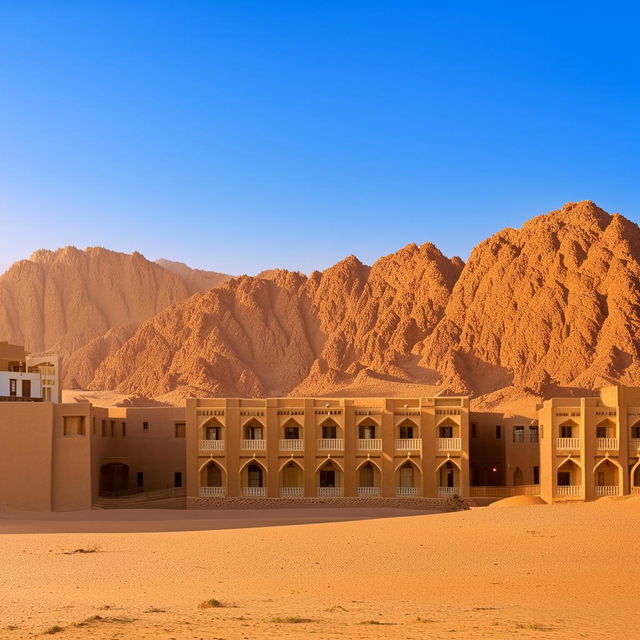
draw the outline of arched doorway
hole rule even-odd
[[[595,497],[619,495],[619,469],[613,462],[608,459],[604,459],[595,466],[594,471]]]
[[[327,460],[317,469],[318,493],[319,496],[342,496],[342,471],[339,465],[334,460]]]
[[[216,462],[211,460],[201,469],[200,478],[200,497],[224,497],[225,493],[225,473],[223,468]]]
[[[358,495],[361,497],[375,497],[380,495],[380,478],[381,476],[379,468],[372,462],[369,460],[360,465],[361,466],[357,469],[358,485]]]
[[[413,461],[407,460],[396,468],[396,497],[414,497],[420,495],[421,476],[420,471]]]
[[[244,466],[241,471],[241,477],[242,495],[248,497],[262,497],[266,495],[266,470],[258,461],[251,461]]]
[[[567,459],[557,468],[556,489],[556,495],[559,497],[582,497],[582,476],[580,466],[572,459]]]
[[[102,465],[100,471],[99,494],[106,496],[113,496],[126,493],[128,489],[129,466],[125,464],[117,462]]]
[[[514,472],[513,481],[513,485],[516,486],[524,485],[524,476],[522,470],[517,466]]]
[[[280,496],[285,497],[304,496],[304,479],[302,467],[295,460],[290,460],[282,466],[280,474],[281,475],[280,484]]]
[[[460,496],[460,470],[456,463],[451,460],[448,460],[441,464],[437,470],[438,497],[450,497],[456,495]]]

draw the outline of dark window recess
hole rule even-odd
[[[144,476],[143,472],[137,472],[136,477],[136,479],[137,487],[142,488],[144,485]]]
[[[143,431],[148,431],[149,429],[149,423],[146,421],[144,421],[143,424]]]
[[[174,485],[177,489],[178,488],[182,487],[182,472],[175,472],[174,475]]]
[[[533,484],[539,484],[540,481],[539,476],[539,466],[534,466],[533,469]]]
[[[495,434],[496,439],[501,439],[502,437],[502,429],[501,425],[496,425]]]
[[[472,438],[476,438],[477,436],[477,425],[473,423],[471,425],[471,436]]]

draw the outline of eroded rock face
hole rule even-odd
[[[0,277],[0,337],[13,343],[24,344],[28,351],[57,350],[63,357],[63,383],[66,387],[87,385],[94,376],[96,367],[110,350],[118,347],[133,334],[139,324],[155,315],[168,306],[189,296],[197,290],[198,274],[192,280],[147,260],[140,253],[123,254],[96,247],[82,251],[70,246],[55,251],[38,250],[28,259],[16,263]]]
[[[410,245],[368,267],[351,256],[323,272],[314,272],[310,276],[274,269],[267,276],[238,278],[169,308],[141,326],[134,336],[100,366],[92,383],[92,388],[111,388],[155,396],[178,390],[181,394],[258,396],[297,393],[315,394],[327,387],[352,381],[365,369],[379,376],[410,380],[411,376],[404,367],[404,362],[431,332],[440,318],[463,264],[458,258],[447,259],[432,244]]]
[[[572,386],[591,388],[617,381],[629,384],[640,384],[640,369],[638,365],[638,329],[640,321],[639,262],[640,228],[620,215],[609,215],[591,202],[569,203],[561,209],[531,220],[518,230],[506,229],[483,242],[474,249],[454,289],[442,319],[432,334],[424,342],[422,364],[439,370],[444,385],[477,393],[485,393],[509,385],[541,392],[550,386]]]

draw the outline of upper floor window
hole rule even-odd
[[[181,423],[175,423],[175,437],[178,438],[183,438],[185,437],[186,427],[185,423],[179,422]]]
[[[63,416],[63,436],[72,436],[76,435],[83,436],[85,435],[85,426],[84,422],[85,418],[84,416]]]
[[[300,438],[299,426],[288,426],[284,428],[284,439],[289,439],[296,440]]]
[[[147,421],[143,421],[143,431],[145,432],[149,430],[149,422]]]
[[[529,429],[529,439],[530,443],[535,443],[539,442],[539,430],[537,426],[530,426]],[[538,483],[533,483],[536,484]]]
[[[443,426],[439,427],[439,437],[442,438],[452,438],[453,436],[453,427],[451,426]]]
[[[524,443],[524,427],[522,426],[514,426],[513,431],[513,442],[516,443]]]
[[[495,430],[495,435],[496,439],[501,439],[502,437],[502,429],[501,425],[496,425]]]
[[[359,439],[376,439],[376,429],[375,425],[371,424],[364,425],[359,425]]]
[[[404,425],[399,427],[399,439],[414,439],[414,427],[410,425]]]
[[[560,427],[560,437],[563,438],[572,438],[573,436],[573,427],[569,425],[565,425]]]
[[[335,439],[337,436],[337,429],[335,425],[322,425],[322,439]]]

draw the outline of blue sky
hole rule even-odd
[[[352,252],[368,263],[411,242],[433,241],[444,253],[466,258],[474,245],[488,235],[570,201],[590,199],[633,220],[640,221],[640,55],[637,35],[640,21],[632,3],[354,2],[90,1],[0,1],[0,265],[28,256],[35,248],[96,245],[184,261],[193,266],[233,273],[251,273],[276,266],[306,271],[327,267]]]

